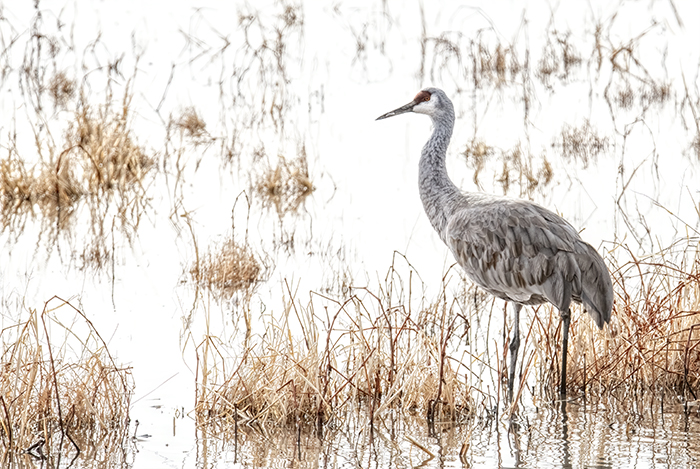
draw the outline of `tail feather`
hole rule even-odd
[[[613,302],[613,291],[611,278],[608,270],[602,258],[594,248],[586,244],[589,252],[579,257],[579,267],[581,271],[581,301],[585,309],[594,320],[601,330],[610,320]]]

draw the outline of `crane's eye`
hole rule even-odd
[[[427,94],[423,97],[423,101],[430,101],[431,97],[431,95]]]

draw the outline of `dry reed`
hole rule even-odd
[[[58,467],[62,458],[75,460],[80,453],[100,454],[109,460],[113,460],[114,454],[104,454],[103,449],[112,449],[106,453],[116,453],[126,442],[129,419],[129,403],[134,388],[129,369],[117,366],[110,354],[105,343],[84,314],[68,302],[54,297],[45,303],[43,311],[29,310],[27,319],[4,328],[0,337],[2,344],[2,369],[0,373],[0,442],[3,451],[2,460],[5,464],[19,463],[25,451],[37,459],[48,460],[49,467]]]
[[[228,298],[237,292],[242,291],[248,294],[252,293],[257,285],[265,279],[267,269],[264,263],[254,254],[250,245],[246,243],[238,243],[232,237],[227,239],[219,246],[204,255],[200,261],[191,267],[190,274],[194,281],[198,284],[206,287],[223,297]]]
[[[279,426],[323,429],[353,419],[368,423],[383,419],[397,411],[406,415],[418,415],[432,422],[459,422],[473,415],[475,407],[469,387],[456,371],[462,366],[452,353],[461,340],[456,332],[459,313],[456,303],[447,300],[444,291],[436,302],[417,312],[410,310],[410,304],[392,306],[390,291],[404,288],[393,276],[378,294],[365,289],[353,289],[353,294],[342,302],[314,293],[307,306],[303,306],[290,295],[280,313],[260,317],[263,330],[246,339],[241,349],[227,360],[223,339],[209,336],[198,346],[198,394],[196,410],[197,420],[201,428],[231,437],[238,427],[252,428],[264,434]]]
[[[626,408],[649,409],[697,400],[700,393],[700,263],[697,240],[686,240],[655,255],[639,259],[627,251],[630,260],[612,268],[613,281],[616,294],[612,321],[602,333],[583,313],[572,315],[567,377],[570,390],[575,390],[591,399],[610,400]],[[539,313],[534,326],[534,334],[540,353],[539,386],[543,396],[552,396],[557,380],[559,354],[556,350],[560,333],[558,314],[550,308],[550,315]],[[680,245],[682,253],[675,252]]]

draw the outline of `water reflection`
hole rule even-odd
[[[225,442],[200,433],[197,454],[190,455],[204,468],[214,468],[233,463],[238,467],[314,467],[333,468],[356,467],[370,468],[405,467],[446,468],[450,467],[527,468],[582,468],[596,469],[653,467],[658,468],[695,467],[700,459],[700,418],[697,413],[649,413],[646,417],[620,412],[601,406],[572,402],[564,402],[540,407],[528,408],[510,422],[503,417],[475,419],[461,426],[437,423],[431,428],[423,418],[393,415],[365,426],[352,416],[346,416],[348,420],[328,425],[323,435],[301,425],[288,429],[241,428]]]

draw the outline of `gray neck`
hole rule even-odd
[[[448,113],[445,115],[433,117],[434,131],[422,150],[419,166],[419,192],[427,215],[432,225],[445,242],[445,231],[447,219],[451,212],[460,191],[449,178],[446,167],[446,155],[454,124],[454,113]]]

